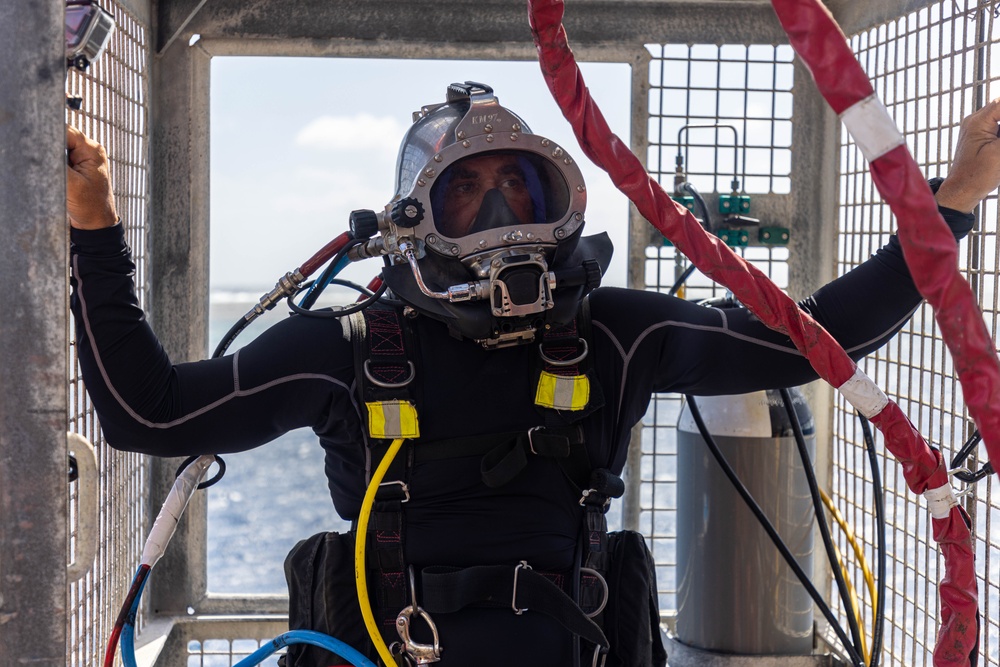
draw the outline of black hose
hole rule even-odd
[[[849,590],[837,557],[834,544],[825,517],[825,512],[820,491],[813,466],[809,456],[803,432],[789,392],[786,388],[781,388],[779,392],[785,405],[798,451],[802,462],[802,466],[809,489],[819,530],[844,608],[855,649],[860,652],[862,644],[861,631],[857,618],[853,613]]]
[[[668,293],[669,296],[675,296],[676,294],[697,267],[691,262],[678,278],[670,289]]]
[[[212,358],[217,358],[222,356],[237,337],[257,316],[255,313],[252,317],[250,313],[240,318],[227,332],[220,341],[212,354]]]
[[[684,395],[693,418],[710,451],[731,483],[757,519],[786,562],[810,596],[840,640],[854,667],[864,667],[863,658],[858,655],[853,645],[829,606],[812,583],[763,511],[740,480],[705,425],[699,410],[693,397],[689,395]]]
[[[702,217],[702,225],[705,230],[711,233],[712,229],[709,210],[707,204],[701,194],[691,183],[686,182],[678,185],[678,190],[686,192],[692,196],[697,206],[701,209]],[[674,297],[697,267],[692,262],[677,279],[667,294]]]
[[[871,657],[869,667],[878,667],[881,656],[884,630],[886,583],[886,531],[884,501],[884,494],[877,455],[871,429],[868,421],[859,411],[858,415],[872,472],[872,476],[875,510],[878,559],[876,579],[878,583],[876,607],[874,611]]]
[[[341,318],[367,308],[379,300],[388,288],[388,284],[383,281],[382,285],[373,293],[366,289],[345,281],[336,281],[336,284],[343,284],[357,288],[364,293],[371,294],[364,301],[358,302],[349,307],[339,308],[332,310],[327,309],[315,311],[304,308],[294,303],[293,299],[295,295],[289,295],[287,298],[287,306],[294,312],[303,316],[319,318]]]

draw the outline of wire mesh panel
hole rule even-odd
[[[650,77],[647,169],[662,179],[673,174],[677,159],[681,159],[689,181],[707,192],[729,192],[734,189],[758,193],[788,193],[790,189],[792,110],[793,51],[789,46],[753,45],[682,45],[647,46],[652,56],[649,66]],[[732,180],[742,181],[734,188]]]
[[[788,46],[754,45],[670,45],[646,46],[652,57],[649,68],[650,76],[647,169],[672,193],[676,166],[681,163],[685,178],[714,203],[717,198],[710,193],[787,193],[790,187],[792,124],[792,50]],[[671,616],[676,609],[677,465],[676,426],[681,407],[680,394],[656,394],[643,420],[639,529],[648,537],[657,567],[660,611]],[[657,238],[646,248],[645,279],[647,289],[668,293],[688,267],[688,260],[672,246]],[[788,284],[788,249],[783,246],[749,245],[736,250],[783,288]],[[724,296],[725,290],[696,270],[678,288],[677,295],[692,301]],[[709,216],[718,224],[725,225],[724,215],[714,209]]]
[[[100,505],[98,547],[91,569],[78,582],[70,583],[68,593],[69,617],[67,665],[86,667],[102,663],[105,643],[139,560],[146,521],[147,474],[143,457],[110,449],[104,444],[95,412],[85,391],[77,359],[75,344],[71,342],[69,376],[69,430],[80,433],[94,443],[98,453]],[[149,194],[147,147],[149,28],[119,5],[104,1],[100,5],[113,14],[117,27],[105,54],[84,73],[72,70],[68,78],[68,91],[83,98],[81,110],[69,112],[67,121],[104,145],[109,155],[117,205],[136,264],[136,281],[141,305],[145,303],[147,266],[147,215]],[[75,551],[82,541],[76,534],[79,522],[78,482],[71,485],[71,562],[92,557]]]
[[[1000,91],[989,68],[1000,32],[992,2],[945,0],[852,37],[851,44],[927,176],[944,175],[957,138],[959,121]],[[943,569],[932,538],[929,513],[907,488],[898,466],[891,460],[882,463],[887,529],[886,621],[884,665],[930,665],[940,616],[936,585]],[[893,341],[866,361],[863,369],[899,404],[921,433],[949,459],[971,433],[972,424],[966,413],[952,363],[929,307],[924,304]],[[864,260],[887,239],[894,223],[876,192],[862,156],[845,131],[841,151],[838,270],[844,273]],[[863,543],[869,568],[875,570],[875,534],[872,474],[865,459],[860,428],[849,405],[840,399],[834,422],[834,500]],[[990,524],[1000,508],[1000,498],[991,477],[979,484],[964,503],[972,516],[983,620],[981,649],[988,665],[998,665],[998,621],[1000,589],[996,538],[990,538]],[[998,312],[996,286],[999,273],[996,200],[992,196],[979,212],[976,230],[962,243],[959,260],[982,304],[988,328],[996,332]],[[864,596],[862,607],[866,627],[873,625],[871,596]],[[853,560],[854,581],[860,581],[863,565]],[[850,554],[842,538],[841,552]],[[967,465],[978,465],[975,456]]]

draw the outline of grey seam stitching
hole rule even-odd
[[[331,376],[305,373],[278,378],[253,389],[243,390],[235,388],[233,392],[202,408],[170,422],[153,422],[142,417],[124,401],[111,382],[93,336],[89,319],[86,299],[84,295],[84,281],[79,275],[78,256],[73,256],[73,266],[78,285],[77,295],[80,300],[85,329],[90,340],[97,364],[105,384],[117,402],[133,420],[147,427],[157,429],[166,429],[182,424],[235,398],[249,396],[286,382],[304,379],[318,379],[328,381],[347,390],[348,388],[343,382]]]

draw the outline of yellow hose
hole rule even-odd
[[[870,656],[867,648],[866,631],[860,611],[860,607],[858,599],[840,552],[835,542],[833,545],[837,560],[848,590],[849,600],[851,608],[847,612],[853,615],[860,630],[861,650],[864,660],[867,665],[870,661]]]
[[[826,493],[820,488],[821,497],[831,516],[841,529],[853,550],[863,574],[869,593],[873,609],[877,606],[877,593],[873,576],[869,568],[863,551],[857,541],[853,531],[840,512]],[[859,607],[854,590],[847,573],[845,565],[841,559],[839,550],[834,544],[839,564],[850,593],[854,610],[854,615],[861,630],[862,650],[866,664],[870,658],[866,645],[866,635],[860,615]]]
[[[377,491],[392,461],[403,444],[404,439],[396,439],[391,444],[387,452],[373,474],[364,497],[357,525],[355,551],[355,576],[357,593],[364,622],[369,635],[378,653],[386,667],[394,667],[397,663],[383,639],[373,614],[367,588],[365,560],[367,528]]]
[[[853,531],[842,515],[829,497],[820,489],[821,498],[834,519],[841,529],[852,548],[862,571],[871,600],[873,608],[877,605],[877,593],[873,575],[869,568],[863,551],[857,541]]]

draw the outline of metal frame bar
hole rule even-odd
[[[68,537],[66,419],[68,403],[65,381],[68,333],[67,228],[65,224],[64,21],[61,3],[50,2],[6,3],[0,11],[0,33],[6,54],[0,61],[0,146],[6,164],[0,183],[0,235],[7,250],[0,253],[0,273],[5,288],[0,292],[0,478],[0,655],[39,665],[65,664],[66,616],[65,602]]]

